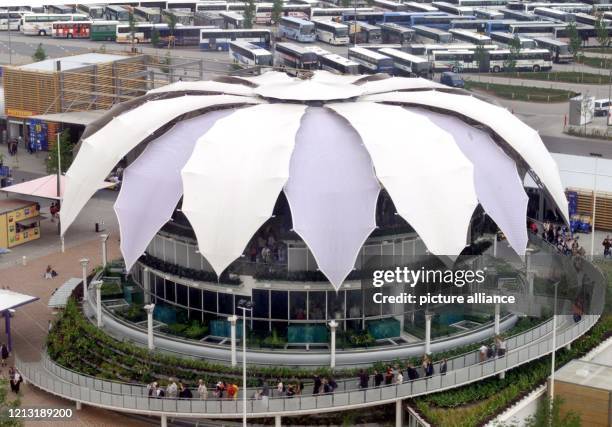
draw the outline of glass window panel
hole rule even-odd
[[[233,309],[234,308],[233,299],[234,295],[233,294],[229,294],[219,293],[218,297],[219,305],[219,313],[226,314],[234,314]]]
[[[177,283],[176,286],[176,300],[177,304],[184,306],[188,306],[188,302],[187,298],[188,288],[187,286]]]
[[[365,290],[365,313],[366,317],[376,316],[380,316],[381,309],[380,304],[374,302],[373,297],[376,292],[381,292],[380,288],[368,287]]]
[[[165,294],[164,279],[155,275],[150,274],[152,275],[150,276],[154,281],[155,290],[156,296],[160,298],[165,299]]]
[[[292,320],[306,320],[306,292],[292,291],[290,293],[290,314]]]
[[[253,297],[254,309],[253,316],[257,318],[269,318],[269,292],[271,292],[267,290],[253,289]]]
[[[331,291],[327,293],[328,301],[328,319],[345,319],[345,291],[339,291],[337,292]]]
[[[362,309],[361,290],[349,290],[351,291],[347,291],[348,318],[360,318],[362,314]]]
[[[287,329],[288,323],[286,322],[272,322],[272,330],[276,332],[278,337],[286,337],[287,335]]]
[[[175,283],[169,280],[165,281],[166,300],[167,300],[171,302],[175,302]]]
[[[163,246],[164,254],[163,259],[169,262],[175,263],[174,242],[175,241],[168,239],[163,239],[164,243]]]
[[[205,290],[203,291],[204,305],[204,310],[216,313],[218,312],[217,307],[217,293],[212,291]]]
[[[190,308],[201,309],[202,307],[202,291],[199,289],[193,287],[189,287],[189,306]]]
[[[182,243],[176,242],[176,264],[183,266],[188,267],[187,251],[187,247],[186,244]]]
[[[271,291],[271,299],[272,319],[287,319],[288,299],[288,291]]]
[[[314,320],[325,320],[325,292],[316,292],[314,291],[309,293],[309,319]]]

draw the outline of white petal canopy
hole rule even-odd
[[[272,214],[281,191],[288,199],[294,230],[310,249],[320,270],[337,290],[353,268],[362,245],[376,226],[376,204],[381,187],[387,191],[400,215],[414,228],[432,254],[457,256],[468,243],[468,231],[472,215],[479,203],[505,234],[516,253],[523,255],[527,243],[526,218],[527,199],[518,170],[529,170],[555,202],[558,211],[567,219],[567,204],[556,166],[537,133],[504,109],[424,79],[377,76],[340,76],[321,71],[304,80],[273,71],[256,77],[231,78],[202,82],[179,82],[152,91],[83,140],[79,152],[66,175],[66,190],[60,214],[63,234],[112,169],[131,151],[138,157],[125,171],[123,185],[115,207],[121,230],[121,247],[128,269],[142,254],[154,235],[170,217],[182,195],[182,208],[196,235],[200,252],[218,275],[243,254],[248,243]]]

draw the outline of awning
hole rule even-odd
[[[23,305],[30,303],[39,299],[38,297],[28,295],[15,292],[11,290],[5,289],[0,289],[0,313],[10,309],[14,309]]]
[[[82,125],[86,126],[101,117],[107,110],[92,110],[88,111],[81,111],[60,113],[36,115],[28,118],[31,119],[35,119],[49,122],[53,122],[71,124]]]
[[[19,194],[47,199],[57,200],[64,196],[63,195],[65,186],[65,177],[61,175],[60,184],[60,197],[57,196],[57,175],[54,174],[10,186],[0,189],[0,191]],[[98,189],[111,187],[116,184],[114,183],[104,181],[99,185]]]
[[[61,308],[65,307],[68,300],[72,294],[75,288],[83,282],[82,278],[71,278],[63,284],[59,288],[55,290],[50,299],[48,305],[51,308]]]

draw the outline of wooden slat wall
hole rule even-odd
[[[611,230],[612,232],[612,193],[599,192],[597,193],[595,227],[596,229]],[[567,189],[570,191],[574,191],[578,193],[578,207],[577,205],[578,214],[592,217],[593,199],[593,193],[588,191],[573,189]]]
[[[610,392],[603,390],[592,388],[587,385],[572,384],[559,381],[555,381],[555,397],[559,396],[563,399],[563,403],[561,407],[561,414],[563,415],[569,411],[573,411],[579,414],[581,418],[581,425],[591,427],[609,427],[610,417]]]
[[[5,98],[5,107],[7,111],[11,109],[29,112],[34,114],[53,113],[60,112],[58,92],[58,76],[54,73],[50,73],[22,70],[17,68],[5,67],[3,70],[3,82]]]

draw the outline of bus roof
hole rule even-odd
[[[347,28],[347,25],[330,20],[319,18],[317,19],[312,19],[311,23],[312,21],[316,25],[317,23],[325,25],[336,28],[336,29]]]
[[[324,55],[325,58],[329,60],[333,61],[346,66],[356,65],[360,65],[358,63],[340,55],[331,53],[333,54]]]
[[[271,52],[252,43],[244,41],[240,41],[238,40],[236,41],[232,41],[230,42],[230,46],[234,45],[251,51],[256,55],[269,55],[272,53]]]
[[[116,12],[127,12],[128,10],[122,6],[110,4],[105,6],[107,7],[106,8]]]
[[[311,46],[304,46],[305,49],[309,51],[313,52],[320,56],[324,56],[332,54],[331,52],[324,49],[319,46],[315,45]]]
[[[283,21],[287,21],[302,25],[307,24],[315,25],[312,22],[307,20],[295,17],[287,16],[281,18],[281,22]]]
[[[465,36],[477,40],[486,41],[491,39],[487,36],[476,32],[462,29],[450,29],[449,32],[454,35]]]
[[[204,33],[225,33],[229,34],[234,33],[248,33],[255,32],[266,33],[270,34],[272,32],[268,29],[226,29],[206,28],[202,28],[201,30],[201,34]]]
[[[379,52],[385,55],[397,58],[402,59],[416,63],[424,63],[428,62],[427,59],[404,52],[403,51],[391,48],[384,48],[379,50]]]
[[[277,43],[276,44],[276,48],[280,47],[282,49],[293,52],[297,54],[309,53],[315,53],[311,51],[302,46],[289,42],[279,42]]]
[[[388,57],[379,53],[375,51],[371,50],[361,47],[352,47],[348,49],[349,53],[353,52],[370,58],[376,60],[388,58]]]
[[[561,47],[562,46],[567,46],[567,43],[566,43],[562,41],[550,38],[539,37],[535,37],[532,39],[539,43],[548,44],[548,45]]]

